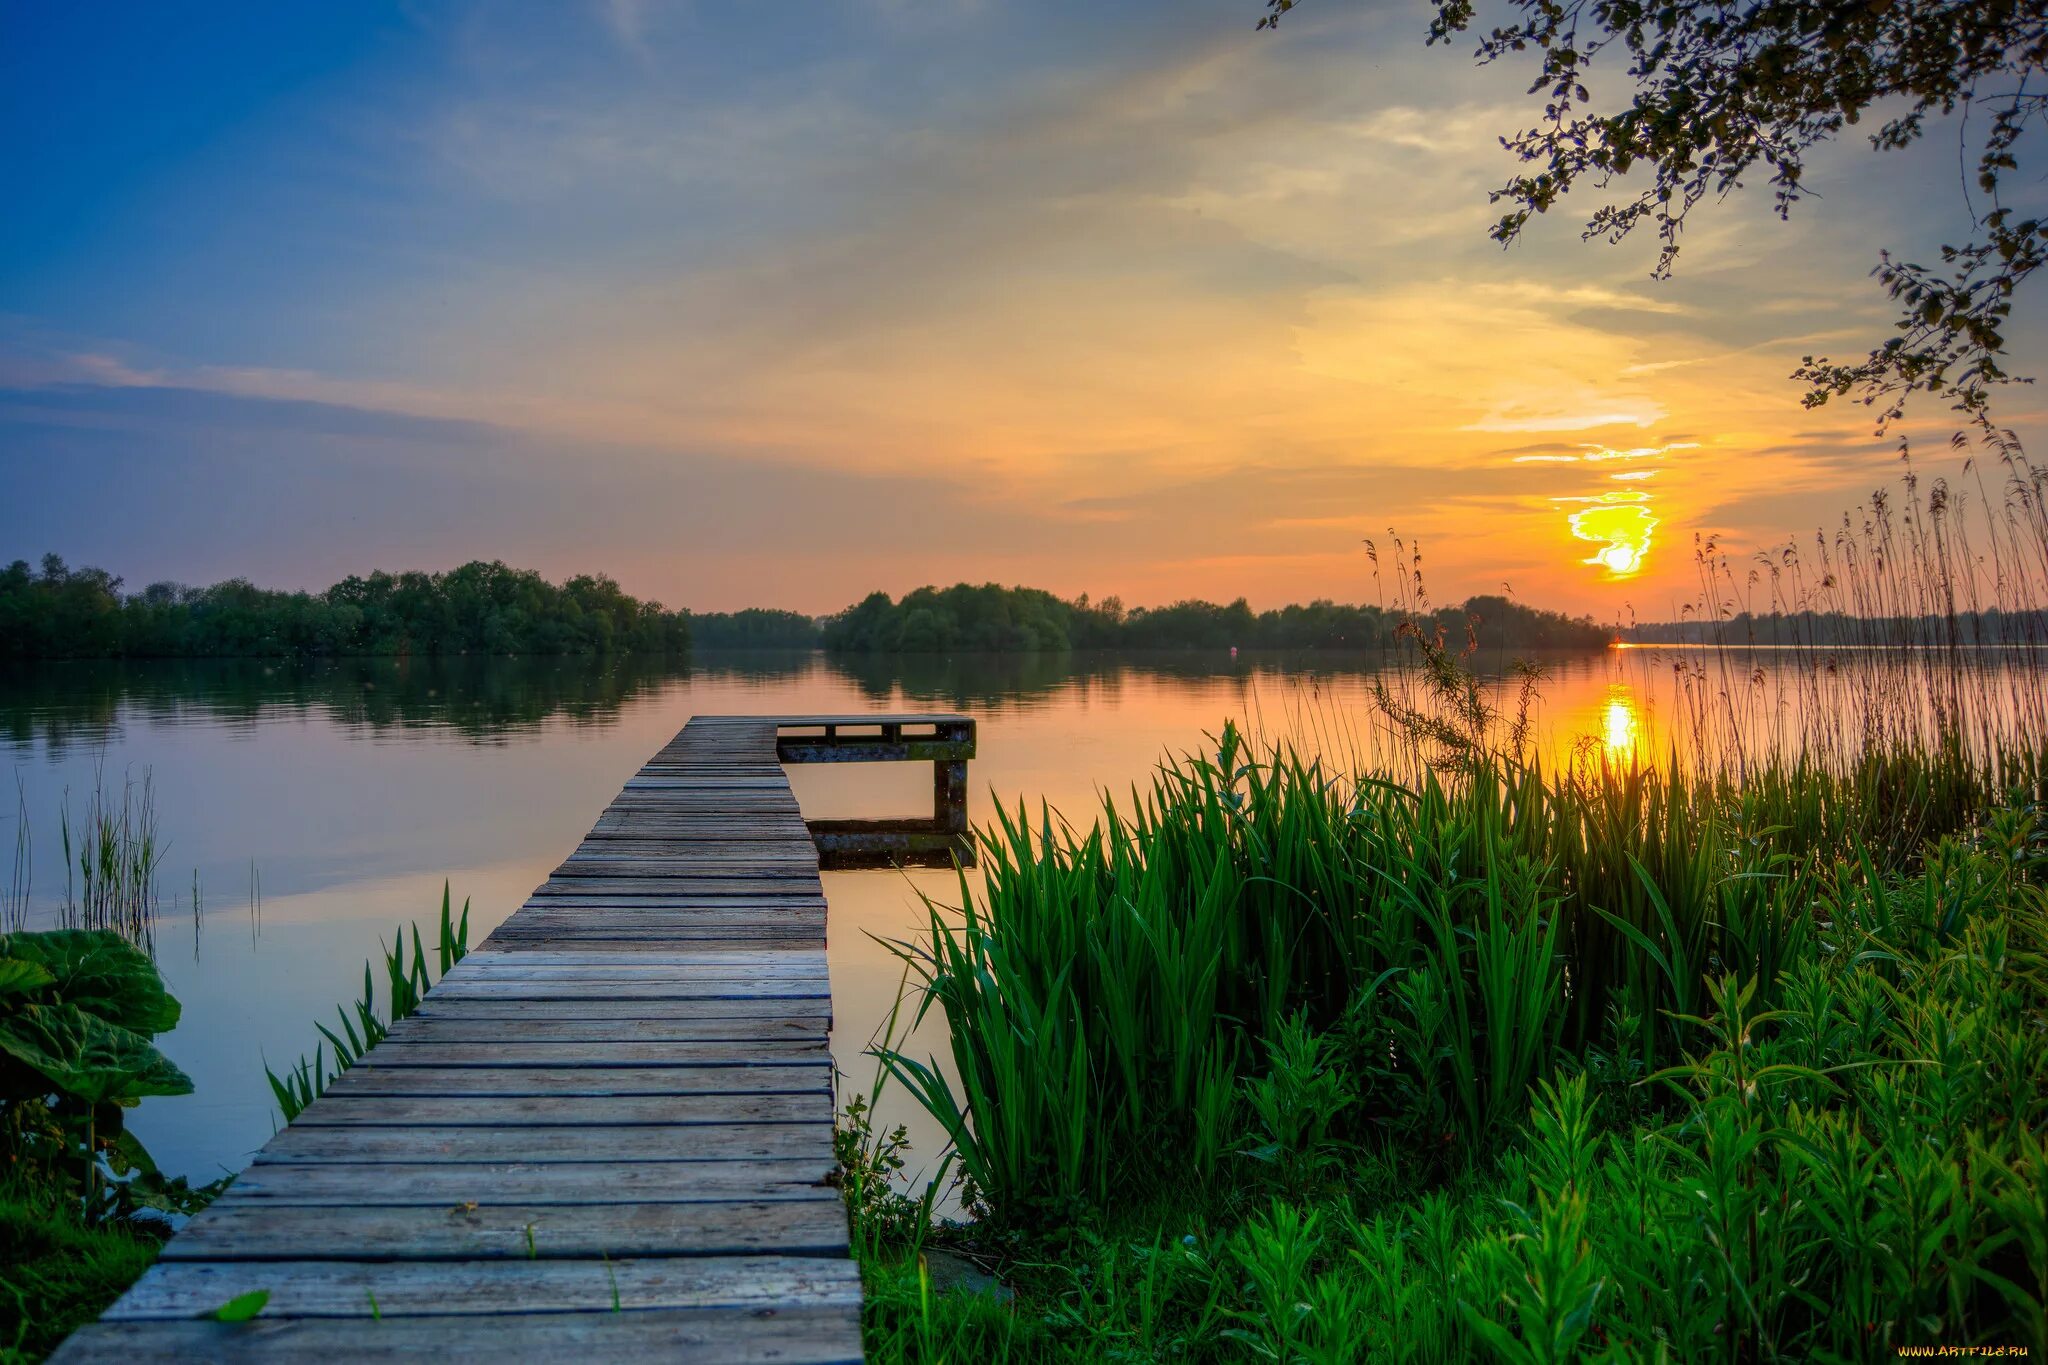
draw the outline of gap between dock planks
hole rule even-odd
[[[164,1246],[160,1259],[105,1315],[61,1346],[56,1361],[395,1359],[774,1361],[797,1365],[860,1360],[860,1283],[836,1186],[824,902],[815,848],[776,754],[776,718],[696,717],[636,775],[537,892],[430,992],[418,1010],[263,1149],[233,1187]],[[258,1289],[270,1295],[259,1317],[237,1325],[205,1320],[226,1301]]]

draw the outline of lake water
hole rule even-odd
[[[160,1045],[196,1081],[193,1095],[144,1101],[132,1124],[166,1169],[201,1179],[240,1168],[277,1122],[263,1067],[287,1065],[314,1044],[313,1024],[360,991],[364,961],[405,922],[431,929],[444,880],[472,904],[472,943],[509,915],[569,852],[622,784],[694,714],[959,709],[979,718],[979,756],[969,768],[970,817],[986,821],[993,796],[1089,818],[1099,793],[1142,783],[1165,752],[1202,749],[1228,719],[1314,747],[1372,748],[1374,660],[1238,660],[1214,656],[833,660],[818,654],[705,654],[686,667],[580,660],[344,661],[298,666],[252,661],[52,664],[0,675],[0,741],[19,787],[19,814],[0,799],[0,865],[25,815],[28,927],[53,924],[66,895],[57,816],[67,799],[75,817],[96,785],[117,795],[126,782],[151,781],[163,855],[155,953],[184,1018]],[[866,1086],[875,1064],[862,1055],[895,1000],[903,968],[882,942],[915,931],[922,914],[917,892],[957,899],[950,873],[826,873],[837,1061],[852,1085]],[[1553,660],[1539,690],[1538,727],[1552,753],[1625,750],[1662,744],[1654,682],[1663,663],[1621,650]],[[931,796],[928,764],[798,766],[791,780],[809,817],[927,813]],[[921,1155],[934,1155],[936,1131],[899,1107],[886,1117],[910,1121]],[[913,1050],[944,1050],[937,1028],[928,1026]]]

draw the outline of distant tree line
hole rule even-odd
[[[1064,600],[1039,589],[960,584],[947,588],[921,587],[897,601],[879,591],[824,623],[821,642],[829,649],[848,653],[1019,652],[1081,648],[1379,649],[1393,645],[1406,622],[1443,635],[1456,647],[1472,641],[1482,648],[1550,649],[1597,648],[1608,644],[1613,632],[1590,619],[1531,608],[1497,595],[1472,597],[1463,606],[1442,608],[1419,619],[1408,613],[1322,600],[1255,613],[1242,597],[1226,605],[1192,599],[1157,608],[1126,608],[1118,598]]]
[[[97,568],[71,569],[55,554],[44,556],[39,571],[20,559],[0,571],[0,658],[345,655],[538,655],[684,652],[691,642],[688,615],[635,599],[604,575],[579,575],[557,585],[499,562],[472,562],[444,573],[406,572],[351,576],[319,593],[264,590],[238,578],[202,588],[164,582],[124,594],[121,579]]]
[[[603,575],[572,577],[559,585],[499,562],[472,562],[443,573],[410,572],[349,577],[322,592],[273,592],[236,578],[201,589],[167,582],[124,593],[121,579],[95,567],[72,569],[57,555],[45,555],[38,570],[18,559],[0,572],[0,658],[682,654],[692,648],[825,648],[841,653],[1027,653],[1082,649],[1256,649],[1371,650],[1392,646],[1405,625],[1441,633],[1455,647],[1534,649],[1598,648],[1611,634],[1588,618],[1529,608],[1500,596],[1481,596],[1424,616],[1322,600],[1255,613],[1242,597],[1226,605],[1189,599],[1159,608],[1126,608],[1118,598],[1065,600],[1043,590],[990,584],[919,588],[898,601],[879,591],[830,618],[767,608],[695,615],[636,600]]]
[[[1838,612],[1741,613],[1718,619],[1693,617],[1676,621],[1638,623],[1623,632],[1628,642],[1782,647],[2035,645],[2048,647],[2048,613],[2040,610],[2011,612],[1996,609],[1910,616],[1861,616]]]
[[[798,612],[774,609],[750,608],[728,613],[692,613],[690,619],[691,643],[706,648],[815,648],[820,642],[820,628],[817,618]]]

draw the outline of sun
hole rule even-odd
[[[1641,566],[1642,556],[1641,551],[1631,545],[1618,544],[1610,546],[1595,556],[1598,562],[1616,576],[1627,576],[1636,573]]]
[[[1578,540],[1594,543],[1598,548],[1580,562],[1602,568],[1610,580],[1626,580],[1644,570],[1659,518],[1649,509],[1650,495],[1637,490],[1611,490],[1594,497],[1555,500],[1579,504],[1569,515],[1570,533]]]

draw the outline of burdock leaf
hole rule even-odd
[[[0,1052],[35,1070],[57,1090],[91,1104],[134,1099],[149,1095],[190,1094],[193,1082],[143,1036],[68,1003],[32,1005],[0,1019]]]
[[[177,1024],[181,1007],[166,991],[155,966],[143,952],[117,934],[108,931],[60,930],[0,936],[0,956],[38,964],[53,977],[48,990],[59,1001],[78,1007],[122,1028],[150,1035],[167,1031]]]
[[[54,976],[38,962],[16,957],[0,958],[0,998],[34,991],[55,981]]]

